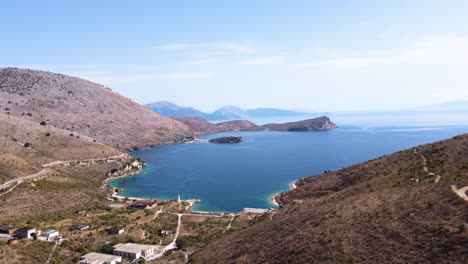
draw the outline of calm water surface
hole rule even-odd
[[[202,136],[203,140],[230,135],[238,135],[245,138],[244,142],[237,144],[211,144],[205,141],[188,144],[169,145],[134,152],[134,155],[144,160],[149,164],[140,175],[117,179],[110,182],[111,186],[123,188],[122,195],[143,198],[176,199],[179,193],[183,199],[199,198],[203,201],[196,205],[194,210],[236,212],[246,207],[259,208],[276,207],[270,203],[272,194],[289,189],[289,184],[299,178],[320,173],[326,170],[337,170],[347,166],[422,144],[443,140],[459,134],[468,133],[468,127],[387,127],[367,128],[351,126],[345,126],[333,130],[317,132],[246,132],[222,133]]]

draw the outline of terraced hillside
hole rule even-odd
[[[192,262],[197,263],[468,263],[468,234],[467,230],[468,212],[468,202],[452,190],[468,185],[468,133],[448,140],[403,151],[340,170],[300,180],[296,189],[282,194],[278,199],[285,207],[272,215],[266,215],[260,223],[217,240],[192,256]],[[425,165],[423,157],[428,161]]]

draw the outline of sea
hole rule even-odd
[[[376,125],[356,124],[343,124],[332,130],[308,132],[231,132],[203,135],[198,142],[168,145],[135,151],[131,154],[149,163],[140,174],[110,181],[108,185],[123,189],[120,195],[138,198],[173,200],[180,195],[182,199],[201,199],[191,210],[218,212],[237,212],[247,208],[278,208],[271,200],[275,194],[290,189],[293,182],[302,177],[318,175],[327,170],[337,170],[382,156],[423,144],[444,140],[460,134],[468,133],[468,125],[420,125],[416,126],[400,125],[385,126],[380,124]],[[209,139],[226,136],[242,136],[245,141],[235,144],[213,144],[208,142]]]

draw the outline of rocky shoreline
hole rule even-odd
[[[286,191],[280,192],[273,195],[271,199],[272,204],[273,204],[281,208],[284,206],[277,200],[277,197],[288,191],[289,191],[293,190],[297,188],[297,182],[301,179],[298,179],[294,181],[290,183],[289,182],[290,189]]]

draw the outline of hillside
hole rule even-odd
[[[247,131],[253,128],[259,127],[257,125],[249,121],[245,120],[234,120],[232,121],[222,122],[217,124],[218,127],[223,131]]]
[[[197,134],[203,134],[223,132],[234,131],[310,131],[325,130],[335,128],[336,126],[327,116],[320,117],[296,122],[292,122],[281,124],[270,124],[259,126],[247,120],[237,120],[222,122],[215,124],[203,119],[194,117],[174,117],[174,119],[188,126],[190,130]]]
[[[0,114],[0,182],[38,172],[40,165],[60,160],[75,160],[93,158],[101,158],[122,154],[119,150],[97,142],[90,138],[78,133],[73,133],[53,127],[43,126],[36,122],[30,121],[10,115]],[[25,147],[25,144],[30,144],[30,147]]]
[[[0,108],[2,113],[26,119],[38,124],[42,122],[47,127],[52,127],[66,130],[72,133],[80,133],[105,144],[123,149],[130,149],[134,147],[144,147],[173,142],[191,134],[186,126],[174,120],[159,115],[129,99],[112,92],[109,88],[81,79],[60,74],[16,68],[1,68],[0,73]]]
[[[329,118],[325,116],[316,118],[310,119],[294,122],[290,122],[281,124],[268,124],[258,127],[262,130],[281,131],[305,131],[324,130],[336,128],[336,125],[332,122],[331,122]]]
[[[220,128],[215,124],[208,121],[204,119],[196,117],[184,116],[182,117],[174,117],[173,119],[185,124],[187,126],[196,134],[205,134],[221,132]]]
[[[279,199],[285,208],[270,215],[266,215],[258,220],[258,224],[216,240],[192,256],[192,262],[197,263],[407,263],[468,263],[468,233],[465,229],[468,216],[468,203],[451,191],[451,184],[460,187],[468,185],[468,133],[448,140],[403,151],[340,170],[300,180],[296,189],[282,194]],[[433,172],[441,177],[428,176],[428,171]],[[422,155],[427,159],[427,172],[423,160]]]
[[[206,134],[222,132],[233,131],[240,131],[249,129],[258,126],[253,123],[249,121],[243,120],[236,120],[224,122],[219,123],[215,124],[203,119],[194,117],[174,117],[174,119],[179,121],[183,123],[189,127],[191,131],[192,131],[196,134]]]

